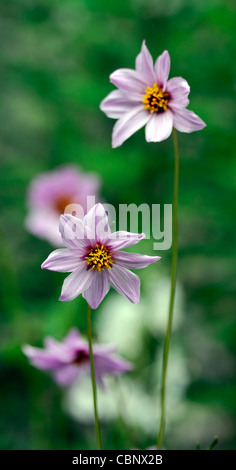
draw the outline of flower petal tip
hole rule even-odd
[[[142,44],[141,49],[142,49],[146,47],[147,47],[146,44],[146,40],[145,38],[142,42]]]
[[[113,149],[117,148],[122,145],[122,143],[121,145],[118,141],[117,143],[116,140],[112,138],[112,147]]]
[[[168,50],[164,50],[162,54],[162,55],[170,57]]]

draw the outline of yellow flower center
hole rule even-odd
[[[114,262],[111,255],[112,255],[106,247],[97,243],[95,248],[92,248],[89,253],[85,258],[87,263],[87,265],[91,266],[91,270],[95,269],[95,267],[98,272],[100,272],[106,268],[107,268],[111,269],[112,265]]]
[[[154,83],[153,87],[148,87],[146,88],[144,97],[142,101],[144,104],[144,108],[148,110],[149,110],[150,113],[155,113],[153,112],[161,113],[167,110],[168,106],[168,102],[170,97],[169,93],[165,92],[164,92],[158,87],[157,83]]]

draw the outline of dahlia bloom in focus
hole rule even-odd
[[[90,373],[89,348],[88,342],[81,337],[79,332],[76,328],[72,328],[62,342],[58,342],[53,338],[49,337],[44,339],[44,349],[33,347],[29,345],[23,345],[23,353],[29,358],[30,364],[37,368],[51,373],[56,383],[62,386],[69,385],[84,372]],[[107,346],[93,345],[93,354],[95,373],[97,383],[104,388],[103,377],[105,374],[116,376],[133,369],[132,364],[114,355],[114,348]]]
[[[145,234],[139,234],[122,231],[111,233],[106,212],[103,206],[99,203],[94,206],[82,220],[67,214],[60,216],[60,230],[65,249],[59,249],[52,252],[42,265],[42,268],[62,272],[72,272],[65,280],[63,284],[60,300],[65,301],[72,300],[81,293],[93,310],[96,309],[108,292],[111,286],[122,295],[126,297],[133,303],[138,303],[140,296],[140,280],[138,276],[129,270],[143,268],[161,259],[157,256],[150,256],[120,251],[123,248],[129,247],[137,243],[145,237]]]
[[[53,246],[62,246],[61,236],[59,230],[59,218],[69,204],[79,204],[86,214],[87,196],[96,196],[100,186],[99,178],[96,174],[84,173],[75,166],[70,165],[60,167],[55,170],[42,174],[35,178],[30,184],[27,197],[28,201],[29,213],[26,219],[26,226],[29,231],[38,237],[48,240]]]
[[[112,147],[114,148],[119,146],[138,130],[145,126],[145,134],[147,142],[159,142],[167,139],[170,135],[174,126],[180,132],[190,133],[204,128],[205,124],[196,114],[186,108],[189,103],[188,97],[190,88],[186,80],[180,77],[168,79],[170,68],[170,57],[168,51],[165,51],[159,56],[154,64],[151,55],[143,40],[141,51],[136,59],[135,70],[125,68],[117,70],[110,75],[110,80],[118,89],[110,93],[101,103],[100,108],[107,116],[114,119],[118,119],[113,129],[112,140]]]

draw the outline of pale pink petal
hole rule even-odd
[[[176,108],[184,108],[189,105],[189,101],[188,96],[190,91],[190,87],[187,81],[184,79],[180,77],[176,77],[169,80],[168,80],[166,88],[167,91],[170,95],[170,99],[168,105],[168,106]]]
[[[111,375],[116,376],[122,374],[123,372],[130,371],[134,368],[132,364],[117,357],[109,357],[108,355],[100,356],[95,356],[94,354],[94,364],[96,379],[103,388],[103,375]]]
[[[136,104],[134,101],[130,101],[129,97],[123,93],[119,90],[114,90],[102,101],[100,105],[100,109],[110,118],[116,119],[120,118],[123,114],[130,111]],[[139,98],[140,100],[140,95]]]
[[[81,198],[84,199],[83,195],[95,195],[100,185],[99,179],[97,175],[88,173],[83,173],[76,165],[64,165],[58,167],[53,170],[41,174],[32,180],[29,186],[27,197],[29,206],[33,209],[51,210],[57,213],[56,206],[57,201],[64,197],[74,200],[72,202],[81,204]]]
[[[28,230],[36,236],[47,240],[57,247],[63,246],[63,244],[59,230],[59,223],[60,213],[64,213],[67,205],[79,216],[81,214],[81,218],[87,211],[87,197],[91,196],[95,197],[98,191],[100,184],[100,179],[97,174],[89,173],[83,173],[80,169],[73,165],[63,165],[53,170],[41,174],[32,180],[27,191],[27,205],[29,208],[29,212],[26,218],[25,225]]]
[[[138,276],[132,272],[122,267],[117,266],[115,263],[109,272],[110,283],[117,292],[126,297],[133,303],[139,303],[140,295],[140,280]]]
[[[94,271],[87,269],[87,265],[85,263],[83,267],[67,276],[63,283],[60,299],[59,300],[63,301],[67,301],[72,300],[75,298],[85,290],[88,289],[93,281],[94,275]]]
[[[115,148],[123,144],[123,142],[140,129],[149,121],[150,117],[150,113],[144,109],[143,105],[139,105],[119,119],[114,126],[112,136],[112,147]]]
[[[129,269],[140,269],[144,268],[157,261],[161,259],[159,256],[151,256],[133,253],[123,252],[124,251],[119,251],[114,253],[113,252],[113,257],[117,265],[122,266]]]
[[[143,233],[139,234],[138,233],[134,233],[123,231],[116,231],[118,232],[113,232],[107,242],[107,246],[113,251],[113,250],[117,250],[135,245],[147,236]]]
[[[159,87],[161,87],[163,91],[165,91],[170,69],[170,58],[169,54],[167,50],[165,50],[157,59],[155,64],[156,80]]]
[[[60,272],[71,272],[79,268],[81,264],[81,260],[84,255],[84,250],[71,250],[64,248],[66,249],[60,249],[53,251],[43,263],[42,262],[41,268]]]
[[[107,270],[106,270],[99,272],[97,270],[94,276],[92,284],[90,285],[88,289],[83,292],[83,296],[92,309],[96,309],[110,289],[110,284],[109,282]]]
[[[139,92],[141,97],[143,93],[144,94],[147,84],[145,78],[145,76],[139,72],[136,71],[136,70],[125,68],[121,69],[118,69],[110,75],[110,80],[114,85],[123,90],[125,90],[131,92]]]
[[[45,337],[44,342],[45,350],[40,350],[43,352],[45,351],[48,355],[48,356],[57,358],[61,363],[62,364],[70,363],[74,358],[74,350],[66,344],[64,342],[60,342],[51,337]]]
[[[153,63],[153,59],[145,43],[145,41],[143,41],[141,51],[139,55],[137,56],[135,66],[136,64],[136,70],[144,75],[146,79],[146,86],[153,86],[153,85],[156,81],[156,77],[155,75]]]
[[[142,48],[141,51],[137,56],[135,60],[135,68],[137,72],[138,70],[138,72],[142,73],[143,69],[142,64]]]
[[[195,113],[187,109],[175,109],[174,111],[173,109],[174,117],[174,126],[178,131],[186,133],[190,133],[199,130],[203,129],[206,125]]]
[[[74,359],[74,352],[73,348],[69,347],[69,345],[64,343],[64,341],[60,342],[51,337],[45,337],[44,342],[45,350],[40,350],[43,352],[47,352],[51,357],[55,357],[60,360],[62,364],[69,363]]]
[[[57,247],[64,245],[62,241],[61,236],[59,229],[59,216],[56,212],[51,209],[39,209],[31,209],[28,214],[25,221],[25,225],[28,231],[34,235],[40,238],[48,240],[51,244]]]
[[[56,383],[62,386],[66,386],[71,384],[79,374],[81,370],[76,364],[69,364],[65,366],[64,366],[59,369],[54,371],[53,376]]]
[[[111,233],[107,214],[102,204],[98,203],[90,209],[90,210],[84,218],[84,224],[88,227],[91,239],[95,240],[97,244],[97,242],[105,243],[108,238],[110,237]]]
[[[173,120],[174,120],[172,112],[168,110],[162,113],[153,113],[151,118],[150,120],[147,124],[145,130],[146,141],[149,142],[159,142],[164,140],[168,138],[170,135],[172,131],[173,125]]]
[[[63,341],[63,343],[70,346],[70,345],[74,345],[73,346],[78,344],[81,345],[81,342],[84,346],[86,344],[84,340],[82,338],[78,329],[74,327],[75,328],[71,328],[65,337]]]
[[[82,220],[70,214],[65,214],[60,216],[59,229],[61,233],[62,240],[65,246],[72,249],[80,249],[87,248],[91,243],[91,234],[89,228],[87,228]]]
[[[24,345],[22,348],[23,353],[29,358],[31,364],[41,370],[51,370],[61,366],[63,362],[61,361],[60,357],[58,357],[45,350],[28,345]]]
[[[101,344],[94,344],[93,347],[93,351],[94,355],[105,355],[109,354],[114,353],[118,350],[117,349],[115,346]]]

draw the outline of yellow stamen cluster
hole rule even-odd
[[[144,104],[144,108],[148,110],[149,110],[150,114],[155,112],[160,113],[166,111],[168,107],[168,102],[170,97],[168,92],[164,92],[158,87],[157,83],[154,83],[153,87],[148,87],[146,88],[144,97],[142,101]]]
[[[111,268],[114,261],[112,258],[112,253],[109,253],[109,250],[103,245],[99,245],[101,244],[97,243],[95,248],[92,248],[88,255],[85,258],[87,262],[88,265],[91,266],[91,270],[95,269],[95,267],[98,272],[100,272],[106,268],[112,269]]]

